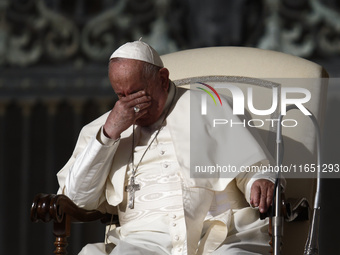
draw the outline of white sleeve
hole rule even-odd
[[[69,169],[69,171],[65,181],[65,186],[63,192],[66,195],[76,204],[80,207],[87,209],[94,209],[98,208],[100,204],[104,202],[105,198],[104,193],[106,181],[110,171],[112,163],[112,160],[119,144],[119,139],[115,140],[110,139],[104,136],[101,128],[97,134],[92,139],[80,154],[76,158],[73,164]]]

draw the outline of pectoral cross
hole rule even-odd
[[[130,184],[125,187],[126,192],[128,192],[128,197],[129,195],[128,202],[128,207],[131,209],[135,208],[134,207],[135,192],[139,190],[140,190],[140,185],[135,183],[135,177],[133,176],[131,176],[129,183]]]

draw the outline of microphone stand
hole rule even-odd
[[[281,255],[281,247],[283,232],[283,227],[282,204],[282,189],[281,178],[282,180],[281,174],[280,167],[282,163],[283,155],[283,149],[281,153],[282,141],[282,129],[281,124],[283,116],[280,113],[279,121],[277,126],[276,141],[276,166],[279,171],[277,171],[275,186],[275,191],[274,189],[275,194],[273,202],[274,206],[273,207],[274,210],[272,218],[272,232],[273,254],[276,255]]]
[[[281,255],[281,247],[283,232],[282,200],[282,195],[281,174],[280,167],[282,163],[283,155],[283,149],[281,153],[282,143],[282,128],[280,124],[282,121],[283,115],[280,115],[279,121],[277,126],[276,143],[276,165],[278,170],[276,180],[275,186],[274,207],[274,211],[272,219],[273,247],[273,255]],[[313,114],[309,116],[313,123],[316,130],[317,146],[317,184],[315,197],[314,204],[313,216],[312,221],[310,224],[308,237],[305,246],[304,251],[304,255],[318,255],[318,234],[319,230],[320,210],[320,190],[321,180],[320,176],[321,164],[321,138],[320,129],[317,120]],[[286,112],[287,112],[293,109],[298,109],[295,105],[291,105],[286,108]]]
[[[319,126],[317,121],[314,115],[308,116],[312,119],[314,126],[317,130],[316,134],[317,142],[317,184],[314,203],[313,214],[312,220],[309,227],[309,232],[304,251],[304,255],[318,255],[319,253],[318,236],[319,230],[320,214],[321,204],[320,200],[321,196],[321,188],[320,190],[321,183],[321,168],[322,164],[321,155],[321,134]]]

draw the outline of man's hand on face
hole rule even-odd
[[[116,103],[109,115],[104,125],[104,134],[112,139],[118,139],[121,133],[135,123],[137,119],[138,119],[147,114],[149,108],[151,104],[151,97],[146,95],[145,91],[143,90],[120,98]],[[135,112],[134,108],[136,106],[140,109],[139,112]]]
[[[255,207],[259,207],[260,212],[263,213],[267,211],[271,204],[273,199],[274,183],[268,180],[263,179],[259,179],[254,182],[251,188],[251,195],[250,204]]]

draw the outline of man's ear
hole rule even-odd
[[[166,68],[161,68],[159,71],[161,82],[162,88],[166,91],[168,91],[169,85],[169,70]]]

